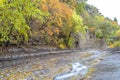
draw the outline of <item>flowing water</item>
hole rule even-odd
[[[13,66],[4,67],[0,69],[0,80],[79,80],[84,78],[89,75],[88,74],[91,67],[93,67],[93,65],[97,64],[106,52],[92,49],[88,50],[82,51],[79,51],[71,53],[60,54],[54,55],[50,55],[39,57],[27,59],[22,60],[18,60],[19,65]],[[5,63],[11,64],[15,64],[16,62],[13,61],[9,62],[9,61]],[[4,63],[0,63],[1,66]],[[92,76],[91,79],[92,80],[93,80]],[[119,67],[117,66],[116,66],[117,68]],[[96,78],[95,80],[97,80]]]
[[[81,76],[81,79],[84,75],[85,77],[85,75],[88,71],[88,67],[84,65],[83,65],[79,62],[74,62],[76,63],[72,63],[72,70],[66,73],[61,74],[56,76],[54,79],[55,80],[69,80],[69,78],[77,75]]]
[[[79,80],[85,77],[86,77],[86,75],[88,72],[90,65],[88,66],[89,65],[84,65],[82,64],[86,62],[97,58],[100,57],[101,53],[100,51],[92,49],[92,50],[87,51],[87,52],[92,54],[92,55],[83,59],[78,62],[70,63],[72,64],[72,68],[71,71],[57,75],[58,76],[55,76],[54,80],[73,80],[71,78],[75,76],[80,76],[76,79],[80,79]]]
[[[106,57],[106,58],[97,65],[95,66],[96,70],[93,74],[89,80],[120,80],[120,54],[113,54]]]

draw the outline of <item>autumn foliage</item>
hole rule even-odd
[[[69,37],[68,37],[71,31],[74,32],[73,30],[76,25],[73,24],[78,21],[76,20],[78,19],[73,18],[74,14],[74,10],[71,8],[65,3],[61,2],[58,0],[42,0],[40,6],[41,4],[40,9],[43,11],[45,11],[49,13],[49,17],[46,18],[46,22],[45,20],[40,26],[40,31],[44,32],[43,33],[42,35],[46,35],[46,38],[45,39],[48,44],[52,43],[50,42],[53,41],[52,44],[57,45],[69,46],[68,45],[68,43],[67,42]],[[81,26],[82,21],[81,19],[80,24]],[[80,18],[79,16],[76,17]],[[48,40],[46,39],[51,38]]]
[[[86,32],[89,32],[99,39],[104,38],[108,44],[114,43],[116,41],[114,40],[120,39],[120,29],[118,23],[115,21],[113,21],[104,17],[105,16],[100,15],[96,8],[85,3],[86,0],[80,0],[80,2],[76,0],[0,0],[0,45],[3,46],[9,44],[7,43],[11,43],[15,42],[15,44],[24,44],[33,40],[38,42],[44,45],[49,45],[61,48],[63,49],[67,47],[74,47],[73,44],[75,43],[76,39],[76,37],[79,33],[86,34]],[[33,38],[38,38],[37,40]],[[118,38],[116,39],[113,38]],[[111,38],[112,36],[112,40]]]

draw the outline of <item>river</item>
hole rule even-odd
[[[107,51],[102,50],[88,49],[90,50],[78,51],[70,53],[65,53],[48,55],[39,57],[29,58],[31,59],[18,60],[19,63],[20,64],[11,66],[0,68],[0,80],[119,80],[120,68],[120,55],[118,54],[112,54]],[[14,61],[9,62],[8,60],[8,63],[14,64]],[[15,64],[17,62],[16,60]],[[2,64],[2,63],[0,64],[1,66]]]

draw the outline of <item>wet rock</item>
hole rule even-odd
[[[21,80],[21,76],[22,77],[27,80],[36,80],[37,77],[37,80],[53,80],[54,77],[54,79],[58,76],[63,77],[65,78],[59,80],[79,80],[84,77],[88,70],[89,66],[90,65],[91,65],[89,60],[87,60],[88,58],[92,60],[91,58],[95,59],[94,58],[99,58],[97,57],[100,56],[98,53],[94,54],[94,52],[89,53],[89,50],[87,51],[82,52],[78,51],[77,52],[75,51],[71,52],[71,50],[64,50],[60,51],[52,51],[50,52],[55,54],[50,55],[30,58],[23,59],[10,61],[6,61],[6,62],[8,66],[8,68],[4,68],[3,66],[3,69],[0,68],[0,73],[4,73],[3,80],[7,80],[6,79],[8,72],[6,72],[6,70],[10,69],[10,75],[11,79],[14,78],[17,80]],[[32,53],[34,54],[29,54],[29,56],[33,56],[35,55],[37,56],[41,54],[41,53],[36,54]],[[93,58],[92,56],[94,56],[95,55],[99,55],[97,56]],[[61,53],[64,53],[62,54],[58,54],[59,53],[57,52]],[[10,67],[10,64],[14,64],[12,65]],[[0,74],[1,77],[3,75],[1,74]],[[20,53],[20,57],[22,56]],[[49,52],[45,53],[48,54],[48,53]],[[57,55],[53,55],[56,54],[57,53]],[[14,77],[17,76],[17,78]],[[25,56],[26,57],[28,54]],[[7,65],[3,65],[5,66]],[[83,55],[84,54],[86,55]],[[1,64],[2,66],[2,63]],[[85,65],[82,65],[83,64]]]
[[[33,72],[35,76],[36,75],[45,75],[49,73],[50,72],[49,69],[41,69],[43,70],[38,70]]]
[[[36,80],[31,76],[29,76],[29,77],[24,80]]]
[[[116,54],[108,56],[106,58],[97,65],[95,66],[96,70],[93,74],[89,80],[119,80],[120,74],[120,55],[119,54]]]
[[[109,52],[113,54],[120,53],[120,47],[116,47],[118,48],[111,48],[107,49]]]
[[[74,62],[76,63],[72,63],[72,70],[68,72],[60,74],[55,77],[54,76],[54,80],[71,80],[73,77],[80,75],[79,76],[79,79],[82,79],[86,74],[88,70],[88,68],[87,67],[83,65],[78,62]],[[78,77],[77,77],[77,78],[78,78]],[[71,79],[70,79],[70,78],[71,78]]]
[[[7,51],[16,53],[22,51],[24,50],[21,48],[14,48],[10,49]]]

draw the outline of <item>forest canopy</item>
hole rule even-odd
[[[87,34],[88,31],[90,35],[94,35],[96,37],[96,41],[99,40],[104,39],[107,44],[111,47],[116,47],[120,46],[120,40],[119,42],[120,36],[120,27],[117,22],[117,19],[113,20],[110,19],[105,17],[99,12],[97,8],[93,6],[86,3],[86,0],[0,0],[0,46],[7,46],[12,43],[16,44],[17,45],[22,45],[30,42],[31,39],[35,41],[33,37],[38,37],[40,38],[36,41],[39,42],[45,45],[50,45],[58,47],[63,49],[67,47],[71,48],[75,46],[73,45],[76,41],[76,37],[75,36],[79,34],[77,33]]]

